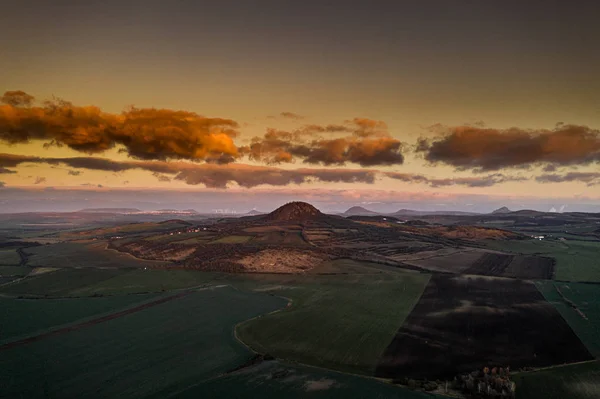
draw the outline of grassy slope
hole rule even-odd
[[[53,272],[27,278],[19,282],[0,287],[0,292],[5,294],[29,296],[48,296],[53,297],[74,296],[73,291],[89,285],[95,284],[122,274],[127,273],[127,270],[111,269],[62,269]]]
[[[536,283],[538,288],[549,302],[554,305],[578,336],[592,354],[596,357],[600,357],[600,285],[577,283],[563,283],[548,281],[541,281]],[[587,321],[562,299],[556,290],[555,285],[559,288],[563,295],[571,301],[588,317]]]
[[[47,329],[76,321],[80,319],[89,317],[120,309],[155,297],[155,295],[128,295],[103,298],[52,299],[43,300],[33,299],[12,299],[0,298],[0,342],[7,342],[22,337],[43,331]]]
[[[29,248],[25,249],[25,252],[32,255],[28,258],[27,266],[68,267],[106,267],[137,268],[150,267],[168,263],[166,262],[144,261],[127,254],[121,253],[115,250],[106,250],[106,241],[98,240],[99,241],[79,242],[68,242]]]
[[[403,399],[434,399],[432,395],[411,391],[397,387],[372,379],[333,372],[308,367],[277,362],[266,362],[257,367],[210,380],[172,397],[178,399],[217,398],[228,399],[232,398],[241,399],[278,399],[282,398],[291,399],[313,398],[376,399],[392,398]],[[272,378],[273,374],[287,372],[283,378]]]
[[[66,334],[50,337],[37,342],[3,351],[0,360],[2,394],[13,398],[72,397],[116,397],[141,398],[153,394],[165,398],[169,392],[178,391],[237,366],[253,355],[232,337],[233,326],[241,321],[285,306],[285,300],[268,295],[243,293],[228,287],[202,291],[145,310]]]
[[[248,236],[230,235],[231,236],[226,236],[210,242],[211,244],[215,244],[219,243],[224,244],[232,244],[245,243],[252,239],[253,238],[252,236]]]
[[[600,282],[600,259],[597,254],[600,253],[600,242],[595,242],[573,241],[525,240],[521,241],[488,241],[484,244],[489,248],[504,251],[526,254],[538,254],[555,258],[557,262],[556,264],[555,279],[567,281],[577,281]]]
[[[275,280],[271,289],[264,287],[271,293],[291,298],[294,304],[283,311],[244,323],[237,328],[238,336],[256,350],[268,353],[280,358],[335,369],[372,375],[380,356],[390,342],[417,301],[429,279],[429,275],[410,273],[392,273],[371,275],[327,276],[309,276],[297,277],[295,281],[284,281],[279,286]]]
[[[595,399],[600,397],[600,365],[596,361],[574,365],[558,367],[532,372],[515,374],[512,379],[517,383],[516,395],[516,399]]]

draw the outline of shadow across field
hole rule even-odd
[[[548,303],[532,283],[520,280],[474,276],[461,276],[433,275],[420,300],[383,354],[375,374],[380,377],[447,378],[460,373],[473,371],[485,366],[510,366],[513,370],[526,366],[538,367],[589,360],[593,357],[553,306]]]

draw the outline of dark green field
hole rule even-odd
[[[0,266],[8,266],[19,265],[21,261],[21,259],[16,250],[17,249],[0,249]]]
[[[128,272],[126,269],[63,269],[35,276],[29,277],[16,283],[0,287],[0,292],[14,296],[53,297],[61,297],[74,296],[73,291],[89,285],[96,284],[100,282]]]
[[[231,288],[223,287],[195,292],[187,296],[112,320],[2,351],[0,358],[0,376],[1,396],[13,398],[71,398],[114,397],[142,398],[153,394],[163,398],[169,393],[179,391],[238,366],[250,358],[253,354],[233,338],[233,326],[239,322],[281,308],[287,301],[265,294],[241,292]]]
[[[272,286],[265,286],[262,290],[291,299],[292,305],[283,311],[243,323],[237,330],[240,338],[258,351],[271,354],[277,357],[323,367],[372,375],[381,355],[417,301],[429,279],[429,275],[406,272],[396,273],[391,272],[371,275],[327,276],[299,277],[291,281],[274,281]]]
[[[596,357],[600,357],[600,285],[595,284],[573,283],[565,283],[546,281],[541,281],[536,283],[538,288],[549,302],[555,306],[563,317],[569,324],[589,350]],[[579,312],[571,305],[566,301],[571,301],[577,308]],[[556,289],[562,293],[562,297]]]
[[[0,343],[12,340],[18,337],[30,335],[41,331],[85,318],[113,311],[154,298],[157,295],[127,295],[114,297],[96,298],[54,299],[14,299],[0,298]]]
[[[517,385],[516,394],[516,399],[596,399],[600,397],[600,365],[596,362],[590,362],[575,365],[556,367],[538,371],[519,374],[512,376]]]

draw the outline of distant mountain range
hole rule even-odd
[[[180,210],[174,209],[161,209],[153,211],[143,211],[139,209],[135,208],[85,208],[76,212],[87,213],[101,213],[124,214],[129,214],[133,213],[142,214],[197,214],[198,212],[193,209]]]
[[[134,213],[138,213],[142,212],[142,211],[136,208],[86,208],[78,211],[76,212],[89,213],[114,213],[119,214]]]

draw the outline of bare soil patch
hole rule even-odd
[[[450,378],[458,374],[479,369],[484,366],[509,366],[514,370],[524,367],[540,367],[591,360],[593,357],[554,307],[546,301],[533,283],[519,280],[478,276],[454,276],[437,274],[433,275],[421,298],[384,353],[376,370],[376,376],[390,378],[408,377],[421,379]]]
[[[518,278],[529,279],[548,279],[552,278],[554,266],[554,261],[552,258],[532,256],[513,255],[492,253],[487,253],[482,256],[470,267],[463,272],[466,274],[472,274]]]
[[[326,258],[313,252],[288,249],[267,249],[251,255],[244,257],[237,261],[244,267],[245,271],[279,273],[295,273],[309,270],[321,264]]]

